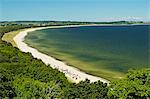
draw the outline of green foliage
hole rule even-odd
[[[62,93],[61,92],[60,88],[56,83],[52,82],[47,83],[43,82],[38,81],[40,80],[36,80],[26,77],[20,77],[16,78],[13,82],[13,86],[15,87],[17,96],[18,99],[22,98],[27,99],[35,98],[37,99],[41,98],[42,99],[47,99],[47,97],[56,98],[61,95],[58,95]]]
[[[109,98],[107,96],[107,89],[108,91],[107,86],[107,84],[103,84],[102,82],[98,81],[99,82],[90,83],[90,81],[88,80],[84,80],[86,81],[81,81],[80,83],[76,84],[72,84],[70,88],[65,90],[64,99],[69,99],[67,98],[72,99],[76,99],[74,98],[83,99],[105,99]]]
[[[13,76],[9,71],[0,67],[0,97],[7,97],[12,98],[16,96],[15,90],[13,86],[12,87],[12,82],[11,82],[13,78],[12,79]]]
[[[146,68],[148,69],[134,70],[130,70],[126,77],[118,81],[115,81],[111,83],[108,94],[112,99],[117,99],[115,98],[124,99],[149,99],[150,97],[150,68]]]
[[[0,44],[0,55],[1,55],[0,59],[2,60],[0,63],[0,74],[5,76],[0,77],[2,78],[7,77],[7,79],[8,79],[6,84],[4,83],[4,79],[0,84],[0,85],[4,86],[6,85],[10,87],[8,91],[7,88],[3,87],[4,91],[1,92],[1,97],[10,97],[11,93],[13,93],[11,97],[22,98],[29,98],[29,99],[34,97],[37,98],[45,98],[49,97],[54,98],[60,98],[60,97],[64,99],[70,98],[71,99],[79,98],[83,99],[100,98],[106,98],[107,96],[107,85],[102,83],[102,82],[89,83],[89,80],[83,81],[78,84],[73,84],[69,82],[68,81],[64,74],[55,69],[50,68],[52,67],[47,66],[42,62],[39,60],[35,59],[28,53],[24,53],[20,52],[17,48],[14,48],[10,45],[4,42]],[[10,95],[8,94],[6,93],[10,93]]]
[[[18,25],[14,25],[12,26],[0,27],[0,39],[4,34],[5,33],[12,31],[15,31],[19,29],[30,28],[32,26],[26,26]]]
[[[12,47],[12,45],[3,41],[2,42],[0,38],[0,99],[3,98],[29,99],[33,98],[38,99],[38,98],[45,99],[49,99],[47,98],[54,99],[109,99],[107,98],[114,99],[118,99],[116,98],[125,99],[149,99],[150,97],[150,69],[134,70],[129,71],[129,72],[126,77],[118,81],[113,81],[110,85],[108,89],[107,84],[105,84],[99,81],[98,82],[90,83],[89,80],[83,81],[77,84],[68,82],[68,81],[64,74],[55,69],[53,69],[49,66],[47,66],[40,60],[33,58],[31,54],[29,53],[24,53],[20,51],[16,48]],[[3,27],[7,29],[5,29],[1,30],[3,32],[0,32],[1,36],[5,33],[16,30],[13,26]],[[18,27],[17,29],[21,29],[27,27]],[[2,29],[2,27],[0,27],[0,29]]]
[[[49,98],[54,99],[58,98],[65,99],[72,99],[79,98],[83,99],[102,98],[106,98],[107,96],[107,85],[102,83],[102,82],[89,83],[89,80],[83,81],[78,84],[70,83],[67,79],[64,74],[55,69],[53,69],[49,66],[47,66],[40,60],[33,58],[31,54],[29,53],[24,53],[18,50],[18,48],[15,48],[10,44],[0,40],[0,98],[4,98],[29,99],[33,98],[37,99],[41,98],[42,99],[47,99]],[[9,31],[14,30],[13,27],[6,27]],[[7,31],[3,31],[3,33],[7,32]]]
[[[1,92],[0,97],[15,97],[17,94],[17,97],[56,97],[60,96],[62,90],[62,86],[65,86],[70,84],[64,74],[59,72],[58,70],[50,68],[51,67],[47,66],[39,60],[35,59],[28,53],[23,53],[4,42],[0,44],[0,55],[3,57],[0,57],[1,60],[4,60],[0,62],[0,76],[2,80],[0,80],[1,90],[2,88]],[[46,92],[47,89],[52,86],[53,90]],[[27,85],[29,85],[30,90],[25,87]],[[47,94],[43,93],[43,89],[45,93]]]

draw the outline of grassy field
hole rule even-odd
[[[26,29],[20,29],[22,30],[13,31],[5,34],[2,38],[2,40],[10,43],[15,47],[17,47],[17,46],[13,39],[18,33]]]

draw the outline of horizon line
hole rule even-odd
[[[48,21],[46,22],[50,21],[48,22],[54,22],[52,21],[57,22],[117,22],[121,21],[134,22],[150,22],[150,21],[136,20],[119,20],[105,21],[85,21],[71,20],[0,20],[0,22],[17,22],[26,21],[30,22],[31,21],[36,21],[34,22],[39,21],[46,21],[44,22]]]

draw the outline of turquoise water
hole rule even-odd
[[[52,56],[58,59],[65,61],[65,62],[89,73],[100,76],[104,76],[106,78],[110,78],[112,77],[107,77],[109,73],[115,74],[120,74],[120,76],[128,71],[128,69],[133,68],[137,69],[138,68],[149,67],[149,46],[150,30],[150,26],[146,25],[140,25],[138,26],[93,26],[75,27],[48,29],[35,31],[31,33],[26,37],[25,42],[29,44],[29,45],[38,49],[43,52]]]

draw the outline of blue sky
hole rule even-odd
[[[150,0],[0,0],[0,21],[25,20],[55,20],[74,21],[107,21],[126,20],[137,20],[150,21]]]

